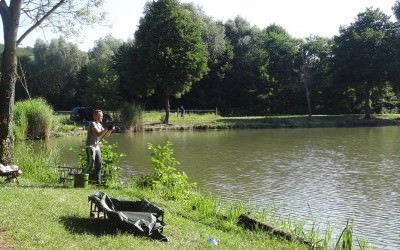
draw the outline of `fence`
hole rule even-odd
[[[218,115],[218,109],[216,108],[214,109],[194,109],[184,110],[184,115],[189,115],[192,113],[202,114],[211,113],[217,115]],[[54,114],[57,115],[70,115],[71,111],[54,111]],[[170,112],[172,113],[181,114],[181,110],[179,108],[177,109],[171,109]],[[104,111],[102,112],[107,113],[111,115],[118,113],[118,111]],[[162,110],[158,110],[158,112],[165,112]],[[152,112],[154,111],[150,111],[148,112]]]

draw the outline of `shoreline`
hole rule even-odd
[[[146,118],[141,125],[134,129],[129,130],[120,122],[112,122],[112,124],[119,126],[121,130],[115,133],[139,133],[163,131],[194,131],[217,130],[242,129],[284,129],[307,128],[343,128],[393,126],[400,126],[400,115],[391,115],[376,115],[370,119],[363,119],[361,115],[320,115],[309,118],[305,116],[261,116],[223,117],[214,115],[210,116],[205,115],[193,115],[185,117],[185,119],[171,119],[170,123],[167,125],[153,118]],[[73,136],[81,136],[86,135],[86,125],[74,123],[69,125],[65,123],[63,126],[53,129],[52,137]]]

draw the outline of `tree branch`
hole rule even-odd
[[[7,4],[5,0],[1,0],[0,3],[0,12],[1,16],[5,15],[9,15],[9,10]]]
[[[66,0],[61,0],[55,5],[44,15],[35,23],[27,30],[25,31],[17,41],[17,45],[19,45],[26,36],[32,31],[39,26],[40,26],[41,23],[57,9],[63,4],[64,4]],[[5,0],[1,0],[0,5],[3,1]]]

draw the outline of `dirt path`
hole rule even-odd
[[[16,248],[10,244],[8,239],[6,230],[1,228],[0,229],[0,250],[13,250]]]

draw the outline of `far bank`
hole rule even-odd
[[[146,132],[157,131],[180,130],[208,130],[231,129],[245,129],[282,128],[312,128],[345,127],[366,127],[389,126],[395,126],[400,125],[400,114],[389,114],[373,115],[371,119],[364,119],[362,114],[354,115],[315,115],[310,118],[305,115],[287,115],[265,116],[244,116],[226,117],[210,113],[204,114],[188,113],[182,117],[176,113],[172,113],[169,124],[163,124],[162,121],[164,114],[163,112],[152,111],[143,113],[141,121],[135,126],[129,129],[128,126],[118,119],[118,115],[113,115],[114,119],[111,123],[116,125],[120,128],[118,132]],[[86,123],[79,123],[70,121],[68,115],[55,115],[56,126],[53,126],[53,136],[74,135],[80,135],[85,134]]]

